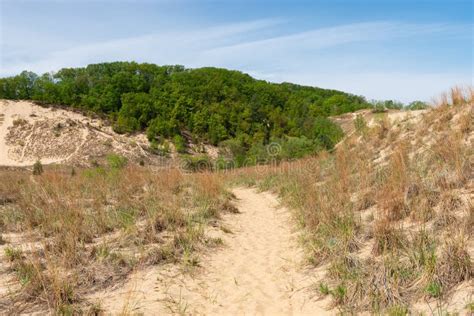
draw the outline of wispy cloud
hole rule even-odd
[[[250,60],[267,64],[271,61],[284,64],[301,62],[301,57],[320,52],[325,49],[352,43],[367,42],[388,42],[405,38],[418,38],[430,34],[442,34],[454,36],[458,34],[466,34],[466,26],[460,25],[456,26],[439,24],[411,24],[392,22],[370,22],[350,24],[323,28],[314,30],[260,40],[239,43],[227,46],[214,48],[203,53],[206,59],[228,63],[239,59],[246,63]],[[312,60],[304,59],[306,64]]]
[[[45,72],[59,69],[63,67],[80,66],[96,62],[123,60],[132,60],[154,62],[162,64],[192,64],[198,55],[210,48],[222,45],[228,45],[236,41],[241,41],[243,36],[277,24],[280,20],[268,19],[223,25],[195,30],[191,30],[178,32],[166,30],[161,32],[97,43],[92,43],[63,49],[53,50],[35,60],[26,57],[22,61],[19,57],[26,53],[30,56],[35,55],[34,46],[47,47],[52,40],[33,39],[32,44],[28,41],[19,42],[2,47],[3,54],[0,75],[11,75],[25,69],[37,72]],[[14,54],[18,58],[12,58]]]
[[[395,98],[400,95],[404,101],[414,98],[428,98],[434,91],[441,90],[460,81],[472,80],[472,75],[433,71],[429,73],[416,73],[409,69],[405,72],[394,69],[365,69],[366,65],[370,65],[371,52],[370,44],[387,45],[403,40],[415,41],[427,37],[469,37],[471,25],[420,24],[381,21],[362,23],[357,23],[321,28],[290,34],[286,33],[281,20],[265,19],[196,29],[190,28],[186,31],[165,30],[139,36],[74,46],[70,43],[57,44],[53,38],[26,40],[2,45],[3,54],[0,75],[11,75],[26,69],[41,73],[59,69],[63,67],[82,66],[92,63],[121,60],[131,60],[161,64],[182,64],[189,67],[216,66],[242,70],[250,73],[259,78],[274,81],[288,81],[344,90],[374,98]],[[351,46],[367,44],[368,48],[363,52],[352,50]],[[48,50],[43,48],[35,54],[35,47],[41,42],[45,48],[51,43]]]

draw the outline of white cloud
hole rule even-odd
[[[64,49],[54,50],[36,60],[15,60],[11,63],[12,55],[29,52],[34,55],[35,46],[47,46],[49,41],[38,45],[41,40],[35,38],[32,46],[28,40],[16,43],[15,47],[2,46],[3,54],[0,75],[12,75],[26,69],[40,73],[59,69],[63,67],[83,66],[91,63],[122,60],[132,60],[154,62],[161,64],[181,64],[192,65],[201,52],[217,45],[228,45],[230,40],[237,40],[244,35],[276,24],[279,20],[266,19],[226,25],[184,32],[167,31],[139,36],[83,45]],[[7,56],[10,63],[4,63]]]
[[[369,22],[365,23],[357,23],[323,28],[295,34],[280,36],[261,40],[238,43],[232,45],[214,48],[203,53],[204,59],[225,64],[238,63],[250,63],[264,65],[270,64],[274,67],[280,65],[291,65],[312,64],[316,67],[315,58],[319,52],[335,47],[353,43],[368,42],[384,42],[388,43],[405,38],[417,38],[429,34],[458,34],[465,30],[465,26],[454,26],[439,24],[411,24],[391,22]]]
[[[52,51],[42,50],[38,56],[31,52],[34,48],[27,39],[15,42],[10,46],[2,45],[3,54],[0,75],[12,75],[26,69],[41,73],[66,67],[83,66],[91,63],[122,60],[131,60],[161,64],[182,64],[189,67],[216,66],[246,71],[259,78],[277,82],[285,81],[343,90],[373,98],[391,98],[406,101],[417,99],[426,99],[456,83],[472,82],[472,74],[442,73],[426,73],[389,69],[379,69],[380,65],[367,70],[365,66],[370,65],[370,56],[353,53],[348,45],[372,42],[392,43],[400,39],[418,39],[431,34],[442,34],[446,36],[458,36],[455,34],[466,34],[466,26],[454,26],[439,24],[413,24],[390,22],[377,22],[359,23],[328,27],[302,32],[269,37],[263,35],[282,21],[268,19],[183,31],[166,31],[98,43],[92,43],[75,47],[70,45],[51,45]],[[37,38],[30,42],[36,46],[42,39]],[[347,52],[341,56],[336,56],[340,51]],[[263,38],[249,41],[249,38]]]

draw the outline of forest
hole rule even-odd
[[[0,99],[27,99],[46,104],[58,104],[105,115],[113,122],[114,130],[120,133],[132,133],[145,130],[152,144],[161,144],[166,140],[172,140],[179,151],[186,151],[185,147],[188,142],[224,145],[236,155],[240,152],[258,154],[263,146],[275,141],[283,143],[296,157],[322,149],[331,149],[343,135],[340,129],[326,117],[370,107],[403,106],[390,100],[384,103],[371,104],[363,97],[337,91],[286,83],[277,84],[255,79],[242,72],[210,67],[194,69],[188,69],[183,66],[160,66],[146,63],[124,62],[90,64],[83,68],[64,68],[55,73],[47,73],[40,75],[26,71],[16,76],[0,79]]]

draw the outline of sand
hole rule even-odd
[[[0,100],[0,166],[28,166],[34,164],[39,158],[45,164],[60,162],[67,159],[67,156],[59,152],[55,155],[43,157],[31,157],[25,156],[25,151],[30,148],[35,140],[35,132],[34,127],[22,140],[24,144],[19,152],[15,154],[13,145],[8,142],[9,133],[14,127],[15,120],[25,120],[28,124],[32,125],[43,120],[50,120],[54,121],[60,119],[68,119],[77,121],[81,121],[85,118],[82,115],[68,111],[45,108],[35,105],[27,101],[12,101]]]
[[[56,163],[69,165],[90,166],[96,162],[103,163],[106,156],[112,153],[121,155],[137,163],[142,161],[149,165],[165,167],[177,161],[178,154],[173,150],[170,154],[171,159],[165,156],[154,155],[149,149],[151,145],[144,131],[131,134],[119,134],[114,131],[110,123],[97,117],[92,117],[70,110],[54,107],[44,107],[37,105],[30,101],[22,101],[0,100],[0,166],[17,167],[29,167],[39,160],[44,164],[51,164]],[[216,147],[210,146],[204,146],[204,150],[212,157],[217,157],[218,151]],[[190,143],[190,154],[201,153],[201,147]],[[170,142],[170,149],[174,148]]]
[[[180,313],[199,315],[313,315],[336,314],[327,310],[328,300],[316,300],[314,287],[322,273],[302,266],[303,254],[297,242],[298,234],[291,230],[292,225],[289,212],[286,208],[281,208],[275,196],[269,193],[259,193],[254,189],[238,188],[233,190],[238,200],[237,205],[241,214],[225,215],[224,223],[233,233],[223,234],[224,246],[205,256],[194,276],[184,273],[171,266],[159,266],[135,273],[124,285],[118,288],[94,294],[90,299],[99,302],[108,313],[116,314],[124,311],[149,315]]]

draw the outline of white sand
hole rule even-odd
[[[177,270],[170,266],[159,266],[137,272],[123,287],[98,293],[91,297],[92,301],[99,301],[107,313],[117,314],[124,311],[154,315],[181,313],[197,315],[313,315],[336,314],[336,310],[329,312],[325,308],[328,304],[327,300],[319,301],[314,297],[315,293],[313,286],[318,283],[316,277],[321,275],[317,270],[308,271],[302,266],[303,256],[296,239],[298,235],[291,231],[290,215],[287,209],[278,207],[278,201],[271,193],[257,193],[254,189],[239,188],[233,191],[239,200],[238,205],[241,214],[225,215],[224,222],[234,233],[223,235],[224,248],[216,250],[201,261],[202,268],[198,270],[194,278]]]
[[[29,101],[14,101],[0,100],[0,166],[31,166],[39,159],[43,164],[60,163],[66,163],[86,165],[93,159],[103,157],[112,152],[122,155],[130,159],[135,160],[147,158],[151,161],[160,158],[147,152],[144,148],[149,147],[149,142],[144,133],[139,133],[132,135],[121,135],[114,132],[111,126],[100,119],[91,118],[69,110],[64,110],[52,107],[48,108],[39,106]]]
[[[7,137],[10,128],[12,128],[16,119],[23,119],[31,123],[43,119],[47,119],[68,118],[78,120],[85,119],[82,115],[72,112],[61,110],[54,110],[46,108],[43,108],[27,101],[14,101],[0,100],[0,166],[28,166],[34,164],[37,159],[29,157],[16,157],[11,154],[11,147],[7,143]],[[37,157],[41,158],[41,162],[46,164],[59,162],[65,159],[63,157]],[[28,136],[25,140],[27,147],[28,145]]]

